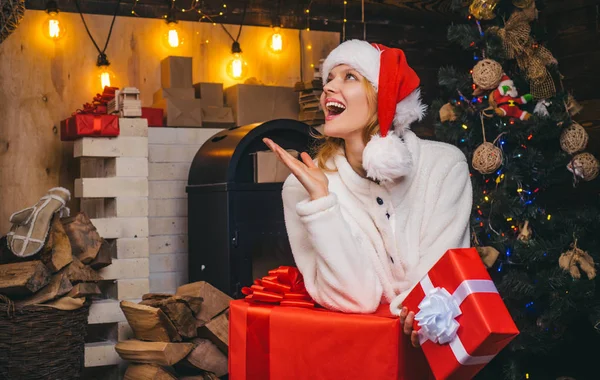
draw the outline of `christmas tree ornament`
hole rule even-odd
[[[440,108],[439,113],[440,119],[442,122],[451,121],[455,121],[457,118],[454,107],[449,103],[446,103],[445,105]]]
[[[588,141],[588,134],[584,128],[576,122],[574,122],[562,132],[560,139],[560,145],[562,150],[569,154],[573,154],[582,151],[587,147]]]
[[[519,233],[516,240],[520,241],[524,243],[528,243],[531,238],[532,233],[532,229],[529,225],[529,223],[527,219],[523,224],[521,224],[519,229]]]
[[[502,165],[503,157],[502,150],[495,145],[504,132],[497,136],[493,143],[486,142],[485,128],[483,114],[480,113],[480,117],[482,129],[483,143],[476,148],[473,154],[472,163],[473,168],[482,174],[490,174],[494,172]]]
[[[549,100],[542,99],[537,102],[535,107],[534,108],[533,113],[538,116],[546,117],[550,115],[549,114],[548,107],[552,104]]]
[[[523,9],[529,8],[534,4],[534,0],[513,0],[512,2],[514,6]]]
[[[585,153],[580,153],[574,156],[567,166],[567,169],[572,172],[575,176],[580,178],[586,181],[590,181],[594,179],[598,176],[599,172],[599,163],[597,159],[590,153],[584,152]]]
[[[509,59],[516,59],[518,66],[526,75],[530,82],[531,93],[535,99],[544,99],[552,97],[556,94],[556,89],[552,77],[548,71],[546,66],[558,63],[549,50],[534,41],[530,34],[531,30],[529,23],[537,17],[537,11],[535,7],[526,9],[513,12],[502,28],[495,26],[488,29],[489,32],[495,34],[502,40],[505,53]]]
[[[596,272],[594,260],[589,254],[589,253],[577,247],[577,239],[571,244],[571,249],[561,254],[559,258],[559,266],[564,270],[569,272],[574,279],[578,279],[581,278],[581,270],[585,273],[588,279],[591,280],[596,276]]]
[[[570,116],[573,116],[580,112],[583,108],[575,99],[570,93],[567,98],[566,107],[567,111],[569,112]]]
[[[474,0],[471,4],[469,8],[469,13],[479,20],[490,20],[495,17],[494,10],[498,4],[500,0]]]
[[[472,77],[473,77],[473,81],[477,86],[479,88],[483,90],[492,90],[498,87],[502,77],[503,69],[499,62],[489,59],[483,59],[476,64],[473,68]]]
[[[521,109],[521,105],[526,104],[531,101],[533,97],[531,94],[526,94],[520,97],[513,81],[504,73],[498,86],[489,96],[489,101],[490,107],[484,110],[484,115],[488,117],[493,116],[492,112],[501,117],[511,117],[523,120],[528,120],[531,116],[531,114]]]
[[[503,158],[502,151],[498,147],[493,144],[489,142],[485,142],[477,147],[473,155],[472,164],[473,168],[482,174],[490,174],[497,170],[501,166]]]

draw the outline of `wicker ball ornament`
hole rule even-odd
[[[569,154],[573,154],[582,151],[587,147],[588,139],[588,135],[584,128],[580,124],[573,122],[570,126],[565,129],[561,135],[560,140],[560,145],[563,151]]]
[[[489,142],[485,142],[477,147],[473,155],[472,164],[473,168],[482,174],[490,174],[497,170],[501,166],[503,158],[502,150],[493,144]]]
[[[2,43],[17,27],[21,21],[24,15],[25,11],[25,0],[0,0],[0,43]]]
[[[570,163],[567,166],[568,170],[575,174],[576,176],[581,178],[585,181],[591,181],[597,177],[600,171],[600,164],[596,158],[590,153],[584,152],[585,153],[580,153],[574,156]]]
[[[473,81],[480,89],[485,90],[491,90],[497,88],[501,80],[503,72],[503,69],[499,62],[489,59],[483,59],[476,64],[473,68],[472,77],[473,77]]]

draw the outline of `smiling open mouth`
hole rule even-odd
[[[328,115],[335,116],[339,115],[340,114],[346,110],[346,106],[343,104],[339,102],[333,101],[328,101],[326,104],[327,112],[328,110]]]

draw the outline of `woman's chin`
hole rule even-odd
[[[326,121],[324,125],[324,129],[323,130],[325,136],[336,138],[343,138],[343,134],[339,127],[339,126],[334,125],[336,124],[331,122]]]

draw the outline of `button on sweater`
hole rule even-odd
[[[305,189],[292,174],[285,182],[282,193],[286,227],[294,259],[304,278],[307,291],[321,306],[344,312],[373,313],[381,302],[390,303],[392,312],[398,315],[401,303],[411,290],[448,249],[468,247],[470,242],[469,218],[472,205],[472,190],[467,162],[462,152],[452,145],[420,139],[412,131],[406,131],[404,138],[413,160],[413,169],[410,174],[392,183],[378,184],[357,174],[343,155],[334,156],[326,166],[336,168],[336,172],[325,172],[329,180],[329,195],[312,201]]]

